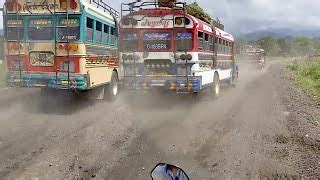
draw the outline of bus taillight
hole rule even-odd
[[[72,44],[67,45],[69,44],[59,44],[58,47],[60,50],[65,50],[70,51],[70,50],[74,51],[78,51],[78,44],[74,43],[70,43]]]
[[[60,6],[60,8],[65,9],[67,9],[67,0],[59,0]]]
[[[78,5],[77,0],[70,0],[70,5],[71,9],[76,9]]]
[[[6,10],[9,11],[13,11],[15,8],[16,11],[20,11],[21,9],[21,5],[15,0],[11,0],[13,1],[8,1],[5,6],[6,6]]]
[[[8,43],[8,50],[19,50],[19,48],[22,49],[23,47],[23,45],[18,43]]]
[[[6,5],[6,10],[9,11],[13,11],[13,3],[11,2],[7,2]]]
[[[78,44],[73,43],[68,46],[70,46],[69,50],[70,49],[73,51],[78,51]]]

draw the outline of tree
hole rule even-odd
[[[284,38],[280,38],[276,40],[277,42],[277,46],[278,44],[279,50],[278,55],[284,56],[288,56],[291,52],[292,51],[290,42]]]
[[[278,55],[279,53],[280,48],[279,47],[276,40],[272,37],[270,36],[266,36],[268,37],[265,37],[257,41],[256,44],[261,46],[261,48],[265,50],[265,52],[269,55]]]
[[[208,23],[211,23],[212,21],[212,19],[209,14],[204,11],[203,8],[200,7],[197,2],[193,2],[195,3],[192,3],[186,6],[186,12],[191,15]]]

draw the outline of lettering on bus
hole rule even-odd
[[[22,24],[22,20],[8,20],[7,23],[8,26],[21,26]]]
[[[46,10],[48,9],[53,10],[59,8],[58,4],[53,4],[55,3],[51,0],[51,2],[50,2],[47,0],[43,0],[41,1],[32,3],[28,2],[24,3],[23,8],[24,11],[39,10]]]
[[[150,49],[155,50],[168,49],[168,45],[166,44],[148,44],[147,43],[146,48],[150,50]]]
[[[52,21],[51,20],[41,19],[39,20],[33,20],[31,21],[31,25],[36,26],[52,26]]]
[[[171,35],[169,32],[146,32],[148,33],[144,33],[143,38],[144,46],[146,50],[159,50],[170,49]]]
[[[62,19],[61,21],[61,25],[66,26],[76,27],[80,25],[79,24],[78,19]]]
[[[145,19],[142,23],[141,21],[141,26],[144,27],[153,27],[151,28],[157,27],[161,27],[165,28],[169,27],[170,23],[169,20],[155,20]]]

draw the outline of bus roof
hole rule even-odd
[[[99,0],[80,0],[80,2],[84,7],[84,11],[94,16],[103,20],[105,20],[109,22],[110,24],[115,25],[116,25],[116,15],[111,12],[111,10],[106,9],[103,4],[96,4],[101,1]],[[94,2],[95,4],[93,4]]]
[[[63,9],[59,0],[46,0],[46,2],[44,5],[43,0],[18,0],[12,1],[6,0],[7,3],[12,4],[11,9],[5,7],[4,12],[8,14],[17,14],[15,9],[16,5],[19,9],[19,15],[45,15],[43,14],[49,15],[54,13],[63,14],[67,12],[66,9]],[[116,20],[119,15],[119,13],[115,10],[102,1],[100,0],[76,0],[77,5],[74,9],[68,8],[68,12],[71,16],[71,14],[81,14],[83,10],[90,15],[91,15],[107,22],[112,25],[116,24]]]

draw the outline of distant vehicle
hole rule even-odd
[[[118,12],[100,0],[27,0],[6,0],[3,11],[4,17],[5,41],[5,58],[9,72],[8,75],[8,83],[10,86],[23,87],[40,87],[45,91],[49,89],[57,89],[74,91],[81,94],[95,90],[99,90],[103,94],[105,99],[114,100],[118,93],[119,70],[118,47],[117,19],[119,16]]]
[[[265,65],[266,55],[265,50],[258,46],[248,45],[246,45],[243,50],[242,53],[242,59],[248,60],[251,61],[258,63],[256,64],[258,69],[264,69]]]
[[[132,90],[162,89],[166,91],[171,91],[179,93],[197,93],[206,88],[211,88],[215,96],[219,95],[221,82],[228,82],[232,85],[235,85],[238,75],[237,67],[234,58],[234,39],[232,35],[217,28],[189,14],[185,13],[185,8],[186,4],[181,2],[159,1],[155,2],[135,2],[122,5],[122,18],[120,24],[120,35],[119,39],[120,49],[120,57],[124,70],[124,84]]]

